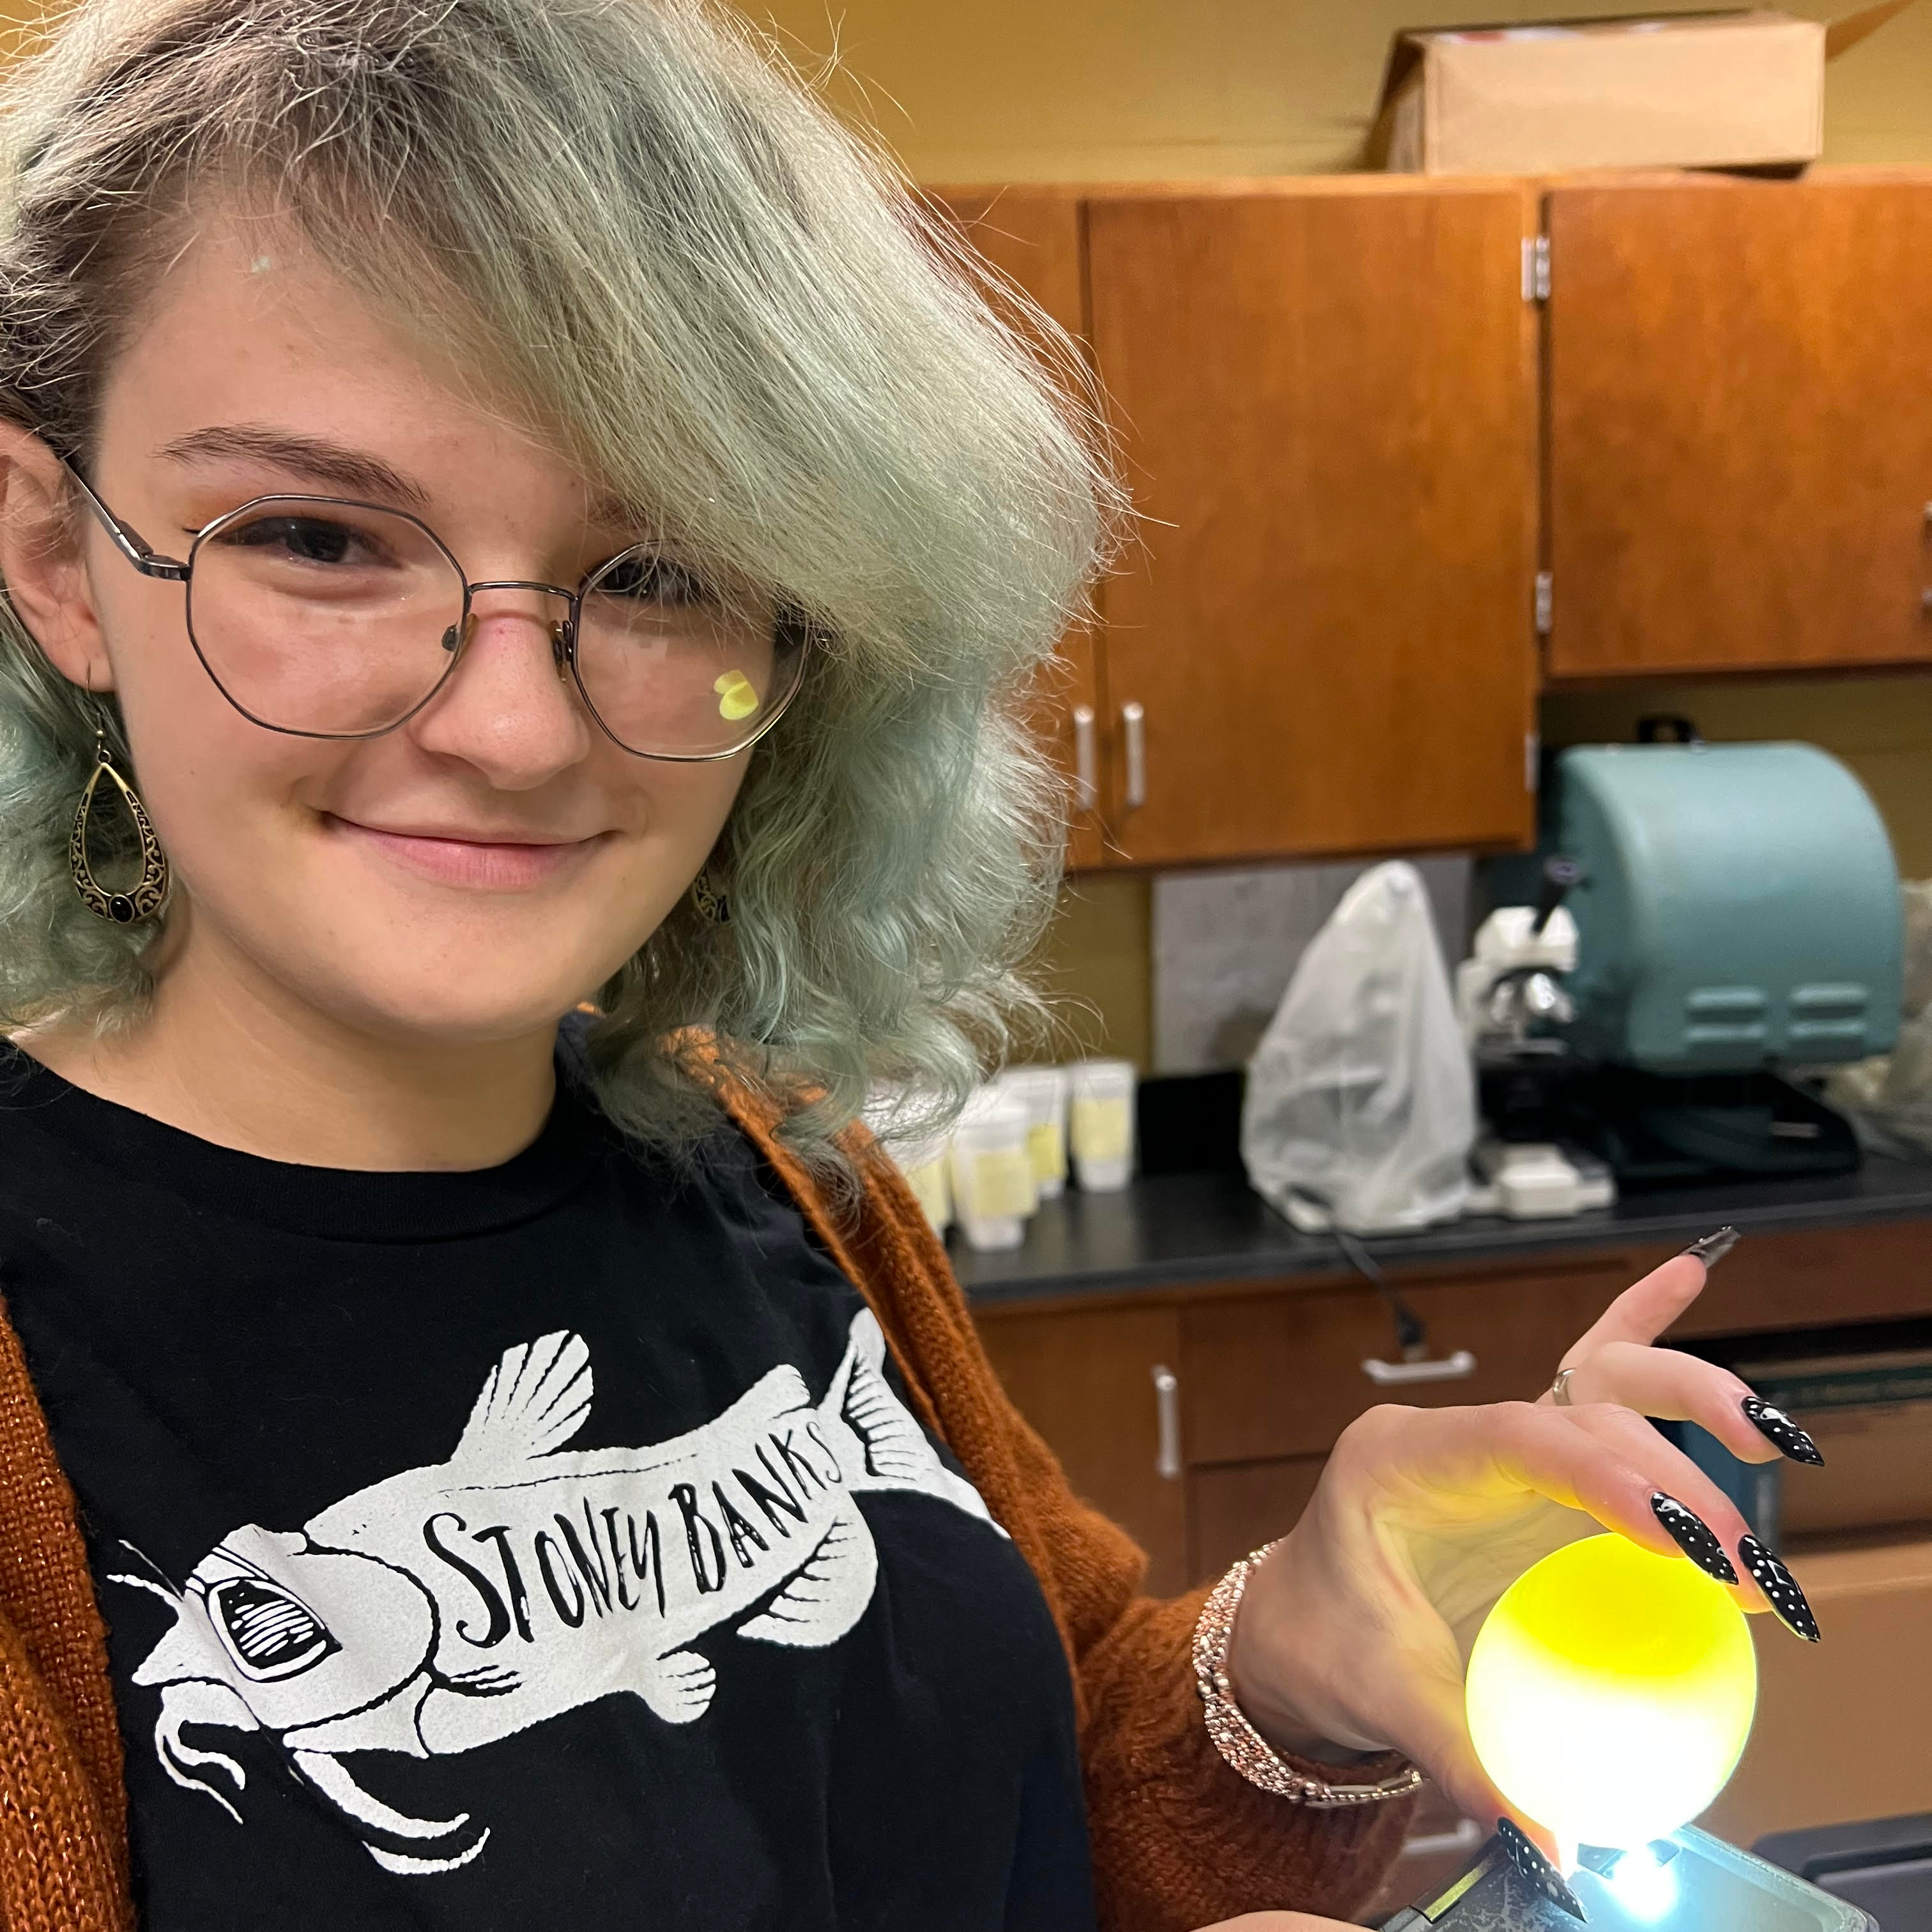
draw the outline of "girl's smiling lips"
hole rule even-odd
[[[332,835],[348,836],[356,843],[418,875],[442,884],[490,890],[516,890],[549,884],[580,862],[602,842],[602,834],[573,841],[530,832],[513,838],[484,838],[460,830],[438,827],[406,830],[370,825],[329,813],[322,814],[325,826]]]

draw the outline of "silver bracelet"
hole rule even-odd
[[[1224,1760],[1247,1782],[1289,1802],[1319,1808],[1360,1805],[1404,1797],[1418,1790],[1424,1780],[1414,1766],[1374,1784],[1336,1784],[1297,1772],[1285,1763],[1258,1733],[1235,1702],[1225,1665],[1235,1617],[1250,1574],[1276,1546],[1271,1542],[1234,1564],[1216,1586],[1203,1607],[1192,1643],[1193,1666],[1209,1736]]]

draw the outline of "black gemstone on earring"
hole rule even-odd
[[[1765,1596],[1772,1611],[1789,1630],[1809,1642],[1820,1641],[1820,1628],[1804,1594],[1789,1568],[1753,1536],[1748,1534],[1741,1540],[1738,1552],[1746,1568]]]
[[[1580,1921],[1587,1922],[1587,1915],[1580,1900],[1556,1869],[1515,1822],[1506,1816],[1498,1822],[1497,1836],[1516,1872],[1554,1904]]]
[[[1687,1556],[1708,1575],[1726,1585],[1738,1582],[1738,1574],[1714,1532],[1690,1509],[1666,1493],[1658,1490],[1652,1494],[1649,1504],[1658,1520]]]
[[[1727,1225],[1693,1244],[1682,1252],[1701,1259],[1707,1270],[1714,1268],[1733,1248],[1741,1237],[1736,1228]]]
[[[114,894],[109,898],[109,910],[111,916],[117,923],[131,923],[135,916],[135,909],[131,900],[124,895]]]
[[[1781,1410],[1754,1396],[1744,1398],[1741,1405],[1746,1418],[1787,1458],[1815,1466],[1822,1466],[1826,1460],[1811,1436]]]

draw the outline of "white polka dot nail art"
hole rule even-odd
[[[1789,1568],[1753,1536],[1748,1534],[1738,1544],[1738,1554],[1750,1575],[1760,1587],[1773,1612],[1786,1627],[1807,1642],[1820,1641],[1820,1628],[1804,1596]]]
[[[1688,1508],[1662,1491],[1652,1493],[1649,1504],[1662,1527],[1689,1558],[1708,1575],[1726,1585],[1737,1582],[1738,1575],[1714,1533]]]
[[[1780,1409],[1754,1396],[1745,1398],[1740,1406],[1748,1420],[1787,1458],[1814,1466],[1822,1466],[1826,1460],[1811,1436]]]

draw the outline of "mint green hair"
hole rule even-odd
[[[600,1098],[614,1119],[660,1146],[686,1147],[709,1115],[667,1042],[680,1028],[712,1027],[774,1085],[823,1088],[799,1130],[815,1157],[880,1076],[956,1099],[1033,1000],[1018,969],[1050,910],[1062,838],[1061,790],[1024,724],[1021,692],[1078,611],[1118,513],[1076,352],[1010,295],[1000,320],[963,252],[874,153],[842,128],[748,28],[696,0],[86,0],[0,88],[0,413],[86,458],[104,373],[209,196],[297,230],[381,314],[545,436],[592,480],[645,505],[665,530],[806,614],[821,637],[796,704],[758,746],[713,861],[728,878],[730,923],[711,926],[681,906],[604,988],[590,1045]],[[0,1018],[16,1025],[63,1013],[110,1027],[142,1008],[144,939],[97,920],[68,880],[64,829],[91,764],[96,712],[0,607]]]

